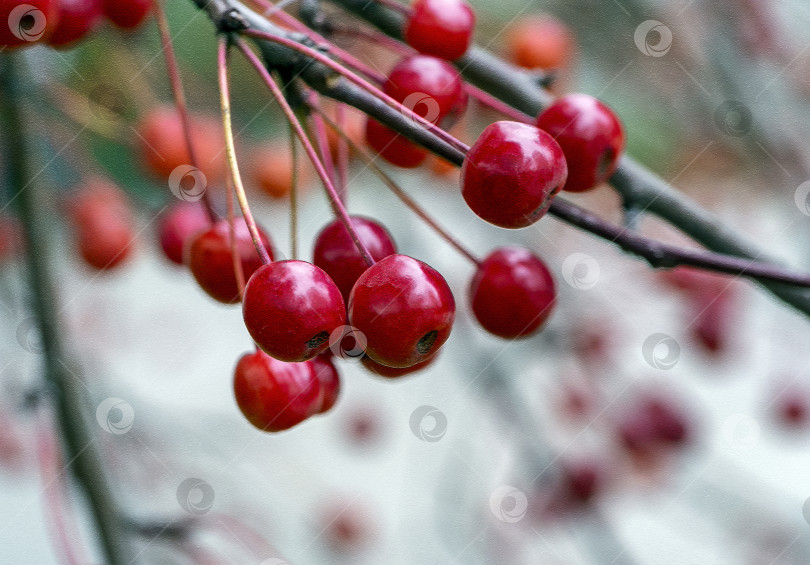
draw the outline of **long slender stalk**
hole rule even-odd
[[[256,55],[242,39],[238,38],[236,42],[239,48],[264,81],[283,110],[289,122],[293,127],[317,173],[325,187],[334,211],[345,227],[363,259],[371,267],[375,262],[368,249],[359,237],[341,200],[334,186],[309,139],[303,129],[300,122],[273,78]]]
[[[153,4],[156,20],[160,34],[167,71],[176,108],[181,120],[185,142],[191,166],[199,170],[200,164],[198,159],[192,134],[190,120],[188,115],[186,98],[175,53],[168,23],[163,6],[163,0],[153,0]],[[210,221],[213,223],[218,219],[207,190],[202,193],[202,200]]]
[[[475,265],[480,265],[480,260],[465,246],[447,230],[443,227],[431,216],[393,180],[390,176],[375,163],[375,158],[365,149],[355,144],[339,126],[325,115],[318,106],[310,102],[314,110],[318,112],[326,123],[346,142],[365,164],[392,192],[407,207],[421,219],[444,240],[458,251],[462,255]]]
[[[106,561],[110,565],[123,565],[129,562],[132,552],[127,543],[125,529],[111,490],[111,485],[86,414],[87,406],[85,397],[63,344],[63,335],[54,294],[53,276],[49,265],[50,255],[43,229],[42,207],[38,200],[37,186],[31,184],[28,159],[28,149],[25,139],[6,134],[3,138],[3,156],[7,177],[7,185],[14,193],[12,198],[16,203],[25,241],[25,257],[32,308],[40,334],[43,348],[44,374],[53,391],[53,400],[63,448],[71,469],[86,495]],[[3,131],[23,134],[29,129],[21,113],[22,100],[30,96],[29,83],[24,81],[17,54],[9,54],[0,59],[0,123]]]
[[[237,160],[233,134],[230,101],[228,62],[228,39],[222,35],[219,40],[217,58],[218,77],[222,117],[224,127],[226,146],[226,151],[231,177],[240,207],[252,239],[262,262],[268,264],[271,260],[262,240],[248,203]]]

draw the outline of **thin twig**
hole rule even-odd
[[[245,221],[259,256],[264,264],[270,263],[271,259],[258,230],[247,199],[236,155],[232,124],[230,99],[228,61],[228,39],[221,35],[218,42],[217,61],[217,69],[222,117],[224,129],[226,146],[226,154],[231,176],[238,201]]]
[[[316,171],[325,187],[333,209],[338,217],[344,225],[363,259],[369,266],[374,265],[375,261],[366,246],[359,237],[339,196],[316,152],[303,129],[300,122],[271,75],[263,65],[257,56],[242,39],[238,38],[236,42],[239,48],[264,81],[281,107],[290,123],[294,129]]]
[[[170,83],[176,108],[181,120],[187,150],[192,166],[200,171],[200,165],[195,148],[183,85],[178,64],[174,50],[168,22],[163,7],[163,0],[154,0],[153,5],[157,24],[159,30]],[[207,190],[204,190],[202,196],[203,203],[211,223],[216,222],[218,218],[212,204]]]

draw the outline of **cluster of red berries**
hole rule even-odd
[[[389,232],[375,220],[357,216],[349,218],[360,246],[340,219],[325,227],[316,239],[312,263],[298,260],[274,261],[273,242],[263,228],[256,226],[259,242],[255,242],[244,218],[218,219],[199,202],[178,202],[159,219],[159,239],[168,260],[187,266],[199,286],[214,299],[224,304],[242,303],[244,322],[259,350],[242,358],[236,368],[234,387],[237,403],[249,421],[262,430],[280,431],[331,408],[338,394],[340,380],[331,358],[353,348],[371,373],[394,379],[428,366],[451,333],[455,315],[455,298],[443,276],[424,262],[399,253]],[[611,110],[591,96],[573,95],[561,98],[542,113],[534,124],[500,121],[488,126],[468,151],[461,173],[461,194],[472,210],[484,220],[504,228],[527,227],[545,214],[559,190],[579,192],[592,189],[612,174],[625,144],[622,127]],[[469,47],[476,18],[464,0],[417,0],[405,28],[405,39],[419,54],[407,56],[392,69],[383,87],[384,93],[431,123],[447,128],[465,112],[468,95],[460,75],[448,61],[460,58]],[[477,263],[468,291],[471,309],[481,326],[492,334],[511,340],[536,333],[550,316],[556,300],[555,283],[545,262],[526,249],[504,246]],[[100,181],[92,184],[74,204],[79,250],[87,263],[99,269],[114,267],[129,255],[133,239],[132,220],[119,191]],[[144,165],[163,180],[193,160],[186,147],[183,123],[175,109],[159,108],[149,113],[137,126]],[[190,124],[197,165],[211,184],[222,180],[224,167],[221,123],[205,116],[191,115]],[[373,119],[366,122],[366,143],[390,163],[413,168],[423,163],[429,153]],[[57,32],[73,41],[92,27],[90,18],[79,17],[79,6],[107,5],[101,2],[65,2],[55,2],[63,16]],[[288,191],[292,167],[256,174],[256,185],[273,185],[269,193]],[[80,34],[67,24],[75,19],[88,25]],[[135,10],[139,2],[116,4]]]
[[[69,46],[84,38],[97,27],[105,17],[120,29],[135,29],[145,20],[152,8],[152,0],[0,0],[0,20],[4,25],[0,26],[0,46],[8,48],[22,47],[42,42],[54,47],[61,48]]]

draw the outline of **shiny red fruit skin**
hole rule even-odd
[[[558,99],[539,115],[536,126],[553,136],[561,147],[567,161],[569,169],[568,179],[562,190],[573,192],[581,192],[591,190],[599,184],[608,180],[617,167],[619,159],[625,147],[625,133],[620,121],[612,109],[594,97],[584,94],[571,94]]]
[[[466,156],[461,173],[461,184],[462,194],[469,207],[481,218],[499,227],[514,229],[529,226],[538,220],[547,212],[553,198],[566,182],[568,171],[562,149],[550,135],[533,126],[509,121],[500,121],[489,125],[479,137]]]
[[[116,186],[103,179],[93,179],[86,181],[85,185],[73,198],[70,204],[70,211],[75,231],[76,240],[80,255],[86,264],[97,270],[109,270],[121,265],[131,254],[134,248],[135,234],[133,219],[129,201],[125,194]]]
[[[466,105],[466,95],[461,78],[456,69],[444,60],[425,55],[415,55],[403,59],[392,69],[384,86],[384,92],[422,117],[435,124],[452,112],[457,112]]]
[[[153,0],[102,0],[104,14],[113,24],[122,29],[133,29],[139,26],[146,18],[152,10],[152,4]]]
[[[366,144],[388,162],[396,166],[404,168],[416,168],[424,162],[428,155],[428,151],[418,146],[399,133],[381,124],[372,118],[368,118],[366,124]]]
[[[469,4],[463,0],[416,0],[412,7],[412,13],[407,22],[404,31],[404,36],[407,43],[417,51],[447,60],[455,60],[465,54],[470,45],[475,25],[475,13]]]
[[[469,292],[472,309],[478,321],[484,329],[497,336],[510,339],[530,336],[541,327],[553,311],[556,300],[556,292],[553,278],[544,262],[526,249],[518,247],[504,247],[494,251],[480,264],[471,282]]]
[[[185,253],[185,262],[201,288],[214,299],[225,304],[235,304],[240,301],[238,284],[234,270],[230,241],[230,227],[228,221],[224,219],[217,222],[207,230],[200,232],[189,241]],[[235,218],[234,226],[237,253],[240,258],[245,281],[260,267],[262,263],[243,218]],[[272,246],[267,235],[259,228],[260,234],[272,261],[273,258]]]
[[[212,225],[202,204],[187,202],[177,202],[164,212],[159,221],[159,240],[161,248],[166,258],[172,262],[179,265],[183,264],[184,249],[187,241],[193,236]]]
[[[84,38],[98,24],[102,17],[102,9],[101,0],[58,0],[58,25],[46,42],[53,47],[65,47]]]
[[[305,261],[289,260],[268,264],[257,270],[246,286],[243,307],[243,316],[247,329],[258,346],[274,358],[289,362],[300,362],[314,357],[328,348],[330,335],[336,328],[345,325],[346,313],[344,302],[336,285],[322,269]]]
[[[314,249],[313,263],[325,271],[337,286],[346,303],[352,288],[359,277],[369,267],[361,256],[343,223],[339,220],[335,220],[324,228],[317,236]],[[389,255],[396,253],[396,247],[390,234],[383,226],[371,219],[358,216],[351,216],[352,224],[360,239],[365,245],[374,260],[378,261]]]
[[[332,360],[331,352],[328,350],[305,363],[312,365],[311,366],[319,382],[319,399],[317,404],[318,408],[315,413],[320,414],[327,412],[335,405],[339,396],[341,387],[340,376]]]
[[[316,412],[319,406],[319,384],[312,365],[303,363],[285,363],[272,358],[261,351],[244,355],[236,366],[233,383],[235,398],[238,406],[247,420],[257,428],[264,431],[275,432],[286,430],[300,423]]]
[[[362,365],[370,372],[378,376],[389,379],[395,379],[415,373],[427,368],[438,358],[438,355],[434,355],[422,362],[410,367],[400,368],[389,367],[378,363],[366,355],[361,358]]]
[[[455,302],[451,291],[442,275],[425,263],[404,255],[390,255],[365,271],[360,277],[351,292],[348,307],[350,324],[365,334],[367,340],[366,355],[378,363],[396,368],[406,368],[425,361],[435,354],[450,335],[455,315]]]
[[[58,24],[58,5],[57,0],[0,0],[0,48],[14,48],[34,45],[41,42],[45,42]],[[34,9],[27,8],[27,5]]]

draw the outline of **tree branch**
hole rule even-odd
[[[658,216],[713,251],[752,260],[765,261],[778,265],[780,261],[772,258],[768,252],[747,241],[734,231],[723,226],[721,222],[690,199],[672,188],[668,183],[626,155],[610,182],[623,199]],[[509,64],[477,46],[455,63],[466,80],[517,109],[532,116],[537,115],[552,99],[551,95],[540,88],[532,75]],[[402,39],[403,14],[369,0],[329,0],[360,17],[392,37]],[[810,291],[776,283],[762,282],[763,286],[774,295],[804,314],[810,315]]]

